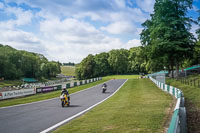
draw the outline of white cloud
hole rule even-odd
[[[44,49],[45,49],[43,45],[41,45],[41,40],[33,34],[28,32],[25,32],[21,30],[8,30],[0,29],[0,32],[4,34],[1,34],[0,38],[1,42],[0,43],[2,44],[9,45],[17,49],[30,51],[31,52],[37,52],[41,53],[41,52],[45,53]]]
[[[52,19],[54,20],[46,20],[41,22],[40,25],[40,29],[42,32],[46,32],[49,31],[53,32],[57,31],[56,32],[61,34],[63,33],[73,35],[83,36],[92,33],[94,34],[98,32],[95,28],[95,27],[91,25],[88,23],[82,21],[82,22],[75,19],[69,18],[70,19],[66,19],[62,21],[57,18]]]
[[[9,30],[4,30],[0,32],[4,33],[0,36],[0,40],[6,41],[17,42],[23,43],[27,43],[27,45],[30,44],[35,44],[40,43],[39,39],[32,34],[31,33],[18,30],[19,31]]]
[[[141,46],[141,44],[140,40],[136,39],[132,39],[134,40],[130,40],[126,43],[126,47],[124,48],[128,49],[132,47],[136,47]]]
[[[117,7],[122,8],[126,8],[125,1],[123,0],[115,0],[115,2],[117,6]]]
[[[153,11],[153,8],[155,1],[156,0],[136,0],[136,2],[138,6],[139,7],[144,11],[150,13],[154,12]]]
[[[33,16],[32,12],[30,11],[24,11],[20,8],[13,7],[9,7],[5,9],[6,13],[9,14],[14,14],[16,16],[16,20],[9,20],[14,22],[12,23],[16,25],[18,26],[22,25],[26,25],[26,24],[30,23]]]
[[[120,22],[116,22],[109,25],[105,27],[101,27],[101,31],[102,30],[106,31],[112,34],[125,34],[123,33],[128,34],[126,33],[134,34],[135,31],[136,33],[136,28],[133,26],[131,22],[123,21],[118,21]]]
[[[40,30],[42,35],[43,41],[43,45],[47,48],[47,52],[46,52],[49,59],[56,60],[60,60],[61,62],[65,62],[69,61],[74,62],[79,62],[85,57],[89,54],[94,54],[102,52],[109,51],[114,48],[119,48],[123,47],[123,43],[117,38],[113,38],[106,36],[100,31],[90,24],[79,20],[70,18],[70,19],[61,20],[57,19],[51,20],[46,20],[40,23]]]
[[[4,13],[9,16],[15,15],[14,16],[17,18],[12,18],[8,20],[0,21],[0,32],[2,33],[0,37],[0,43],[8,45],[15,47],[14,48],[27,50],[33,52],[41,52],[42,48],[43,46],[41,46],[40,45],[40,39],[37,38],[35,34],[21,30],[16,27],[26,25],[31,23],[33,17],[34,17],[32,12],[30,11],[24,11],[23,9],[15,7],[5,6],[3,12]],[[39,45],[41,48],[41,49],[38,49]]]
[[[3,13],[9,16],[13,15],[17,18],[12,18],[8,20],[0,21],[0,30],[4,29],[4,30],[8,29],[6,30],[16,30],[14,29],[18,26],[21,26],[26,25],[31,23],[32,19],[34,16],[32,12],[30,11],[25,11],[20,8],[15,7],[11,7],[8,6],[4,7],[4,9],[2,13]],[[1,2],[0,5],[1,7]]]

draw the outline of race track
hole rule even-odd
[[[71,105],[72,106],[63,108],[61,107],[61,103],[59,98],[54,99],[31,104],[24,105],[5,108],[0,108],[0,133],[36,133],[41,132],[64,120],[69,118],[99,102],[113,94],[126,80],[124,79],[120,79],[118,80],[112,80],[108,82],[107,83],[108,87],[107,89],[107,93],[103,94],[102,93],[101,86],[102,84],[85,90],[80,92],[76,93],[70,95],[71,99]]]

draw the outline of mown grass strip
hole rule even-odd
[[[56,91],[47,93],[43,93],[30,96],[29,96],[18,98],[11,99],[0,101],[0,107],[12,106],[15,105],[28,103],[35,102],[39,101],[53,98],[61,96],[60,95],[61,90]],[[96,85],[100,84],[108,80],[109,79],[104,79],[91,83],[79,86],[72,88],[69,89],[69,92],[70,94],[84,89],[89,88]]]
[[[172,97],[159,89],[148,79],[129,79],[123,87],[112,97],[103,103],[93,109],[89,112],[82,116],[70,122],[54,131],[54,133],[58,133],[65,132],[65,133],[72,132],[80,133],[91,132],[99,133],[104,132],[117,133],[128,132],[126,133],[133,132],[149,132],[147,133],[163,132],[164,126],[166,119],[166,111],[169,107],[172,101]]]

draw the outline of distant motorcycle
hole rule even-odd
[[[107,84],[105,82],[102,86],[102,93],[105,93],[107,89]]]
[[[105,93],[107,89],[107,87],[103,86],[102,89],[102,93]]]
[[[62,107],[69,106],[70,106],[70,100],[69,96],[66,95],[68,94],[62,94],[60,97],[61,101],[61,105]]]

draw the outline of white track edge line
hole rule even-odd
[[[41,133],[45,133],[49,132],[58,127],[71,120],[83,114],[93,108],[106,100],[112,96],[118,91],[119,91],[120,88],[126,83],[128,79],[126,79],[126,81],[112,94],[106,98],[101,101],[97,103],[82,111],[72,116],[71,117],[64,120],[46,129],[40,132]]]
[[[54,98],[48,99],[34,102],[22,104],[14,105],[12,106],[0,107],[0,109],[2,109],[14,107],[22,106],[26,105],[39,103],[48,101],[53,100],[58,98],[60,97],[56,97]],[[99,84],[98,84],[89,88],[78,91],[71,94],[70,95],[70,96],[76,94],[76,93],[80,93],[80,92],[88,90],[93,88],[94,87],[99,86],[97,85],[103,84],[101,83]],[[111,81],[113,79],[106,81],[107,82]],[[84,85],[85,85],[85,84],[84,83]]]

